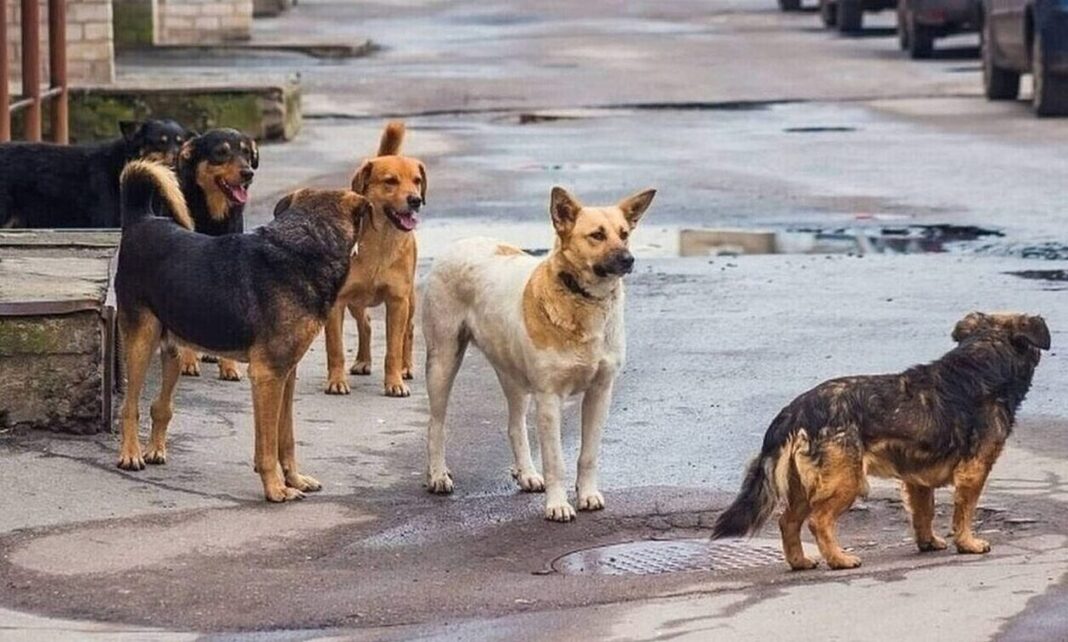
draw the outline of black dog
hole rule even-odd
[[[178,175],[183,195],[197,232],[214,236],[244,232],[243,212],[248,201],[248,190],[259,164],[259,155],[255,140],[233,129],[213,129],[188,142],[182,147],[178,161]],[[182,349],[180,356],[182,374],[189,376],[200,376],[200,357],[194,350]],[[237,382],[241,377],[236,363],[228,359],[219,359],[219,379]],[[204,361],[214,361],[214,357],[204,355]]]
[[[1029,389],[1042,351],[1050,348],[1051,336],[1043,318],[1020,314],[969,314],[957,324],[951,336],[959,345],[936,361],[895,374],[849,377],[827,381],[795,399],[775,417],[765,436],[761,453],[750,465],[737,500],[714,522],[713,538],[753,534],[770,516],[781,498],[787,506],[779,522],[786,560],[795,571],[813,568],[817,564],[804,555],[799,532],[806,519],[827,564],[834,569],[859,567],[860,559],[843,551],[836,538],[837,520],[867,488],[866,474],[901,479],[905,503],[911,513],[916,544],[921,551],[943,550],[948,545],[933,532],[934,489],[952,483],[955,491],[952,531],[958,553],[988,553],[989,543],[973,535],[972,517],[988,475],[1013,427],[1016,413]]]
[[[121,138],[101,143],[68,146],[45,143],[10,143],[0,145],[0,227],[57,228],[119,227],[119,176],[126,162],[139,158],[159,161],[174,165],[179,149],[195,134],[172,120],[151,120],[143,122],[120,122]]]
[[[255,424],[255,463],[268,501],[287,501],[322,487],[315,479],[298,473],[294,450],[292,401],[297,364],[321,329],[345,280],[361,220],[370,213],[369,202],[352,191],[304,191],[300,202],[287,201],[287,208],[271,222],[250,233],[213,236],[196,233],[173,174],[160,164],[135,160],[122,174],[123,229],[115,283],[119,324],[125,347],[128,387],[122,412],[122,444],[118,466],[137,471],[146,463],[165,464],[167,427],[173,412],[173,395],[179,375],[178,346],[185,346],[249,363]],[[148,453],[142,454],[138,434],[139,399],[148,365],[161,343],[162,377],[160,397],[151,405],[152,431]],[[158,197],[173,219],[154,216],[153,204]]]

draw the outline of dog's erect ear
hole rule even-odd
[[[959,343],[975,333],[974,332],[987,323],[987,316],[979,312],[971,312],[958,322],[954,328],[951,337],[953,341]]]
[[[272,215],[276,218],[281,214],[290,208],[291,205],[299,190],[290,193],[282,197],[276,204]]]
[[[364,195],[369,184],[373,170],[373,161],[367,160],[356,170],[351,183],[352,190],[358,194]]]
[[[140,121],[120,121],[119,124],[120,131],[122,136],[127,143],[134,143],[138,137],[139,134],[144,123]]]
[[[259,153],[258,146],[254,139],[249,138],[250,154],[251,158],[250,163],[252,169],[258,169],[259,163]]]
[[[551,190],[550,207],[550,213],[554,227],[558,233],[568,233],[573,226],[582,207],[581,203],[563,188],[555,185]]]
[[[617,207],[622,211],[631,229],[635,228],[639,221],[650,205],[656,193],[656,189],[648,189],[626,198],[618,203]]]
[[[420,195],[424,206],[426,204],[427,186],[427,175],[425,167],[423,163],[419,163],[418,165],[422,181],[420,187]]]
[[[1051,336],[1047,325],[1044,319],[1040,316],[1024,316],[1020,320],[1013,334],[1013,341],[1018,344],[1022,343],[1043,350],[1049,350],[1051,347]]]

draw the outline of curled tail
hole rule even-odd
[[[739,494],[728,508],[718,516],[713,526],[711,538],[737,537],[751,535],[761,528],[773,513],[780,498],[786,495],[793,455],[799,447],[807,447],[807,437],[803,431],[791,431],[786,414],[780,414],[773,422],[766,435],[761,454],[750,462]]]
[[[401,121],[391,121],[386,126],[383,132],[377,154],[379,156],[384,156],[399,155],[405,133],[405,124]]]
[[[191,230],[195,228],[175,173],[162,164],[153,161],[135,160],[126,165],[120,178],[122,228],[126,228],[131,224],[155,214],[154,199],[158,196],[162,200],[163,208],[178,224]]]

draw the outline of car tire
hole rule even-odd
[[[863,23],[863,7],[860,1],[839,0],[837,10],[837,25],[840,32],[844,34],[855,34],[861,32]]]
[[[908,47],[909,54],[912,59],[927,59],[932,56],[934,45],[934,31],[929,27],[917,23],[914,14],[910,13],[907,19]]]
[[[778,4],[782,12],[796,12],[801,10],[802,5],[801,0],[778,0]]]
[[[909,35],[905,16],[907,11],[904,7],[904,0],[899,0],[897,12],[897,34],[899,46],[901,50],[906,51],[909,49]]]
[[[836,27],[837,23],[837,4],[829,0],[820,0],[819,8],[820,10],[820,17],[823,24],[828,29]]]
[[[984,89],[984,93],[988,100],[1015,100],[1019,95],[1020,73],[998,66],[994,58],[993,43],[990,20],[986,19],[984,23],[981,41],[981,53]]]
[[[1032,61],[1032,69],[1034,90],[1033,99],[1033,107],[1037,116],[1068,116],[1068,77],[1052,74],[1045,63],[1044,50],[1040,33],[1036,33],[1033,40]]]

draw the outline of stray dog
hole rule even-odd
[[[45,143],[10,143],[0,145],[0,228],[26,227],[31,228],[116,228],[120,226],[119,185],[120,173],[127,162],[137,158],[160,161],[173,166],[179,149],[196,134],[172,120],[150,120],[143,122],[120,121],[121,138],[105,142],[82,145],[60,145]]]
[[[258,147],[253,139],[233,129],[214,129],[184,144],[179,156],[178,173],[182,191],[197,232],[215,236],[244,232],[243,212],[248,200],[248,190],[259,164]],[[200,376],[199,360],[214,361],[215,356],[202,356],[191,350],[183,348],[180,352],[181,372],[187,376]],[[238,382],[241,376],[236,363],[232,359],[218,359],[219,379]]]
[[[786,560],[794,570],[812,569],[818,564],[804,555],[799,532],[806,518],[826,564],[834,570],[859,567],[861,559],[843,552],[836,537],[837,520],[867,488],[866,474],[901,479],[903,498],[911,514],[915,540],[920,551],[943,550],[947,543],[933,532],[934,489],[952,483],[955,489],[952,531],[958,553],[987,553],[990,544],[974,536],[972,526],[973,513],[988,475],[1013,427],[1016,412],[1028,391],[1042,351],[1050,349],[1050,333],[1043,318],[1018,314],[969,314],[957,324],[951,336],[958,346],[931,364],[916,366],[899,374],[852,377],[830,380],[799,396],[774,419],[765,436],[761,453],[749,466],[739,496],[714,524],[712,538],[753,534],[770,516],[781,498],[787,505],[779,521]]]
[[[616,373],[623,364],[625,353],[622,277],[632,270],[634,260],[627,241],[656,193],[648,189],[607,207],[584,207],[563,188],[554,187],[549,208],[556,235],[554,250],[542,261],[515,247],[484,238],[462,241],[434,264],[426,288],[423,326],[427,349],[426,375],[430,406],[428,437],[428,490],[442,495],[453,491],[453,480],[444,460],[445,418],[451,388],[468,344],[473,342],[493,365],[507,399],[509,416],[508,431],[514,457],[513,476],[523,491],[546,492],[545,518],[555,521],[571,521],[576,513],[566,496],[560,428],[562,403],[566,397],[583,392],[581,450],[578,462],[577,509],[598,510],[605,506],[598,488],[597,457]],[[531,457],[526,426],[527,403],[533,394],[537,407],[537,429],[545,479],[537,473]]]
[[[255,428],[255,470],[260,474],[267,501],[291,501],[322,487],[317,480],[299,473],[295,456],[292,407],[297,364],[322,327],[347,274],[360,221],[370,208],[363,196],[347,191],[307,191],[271,222],[250,233],[214,237],[193,232],[194,222],[184,203],[175,176],[161,165],[135,160],[122,174],[123,229],[115,283],[119,326],[125,347],[128,388],[122,411],[120,469],[135,470],[166,462],[166,431],[173,413],[173,398],[180,369],[178,345],[250,363]],[[151,407],[152,429],[147,452],[143,454],[138,437],[139,400],[150,360],[161,345],[162,382],[160,394]],[[154,216],[153,201],[159,197],[172,218]]]
[[[327,394],[349,394],[350,388],[346,377],[343,338],[343,325],[346,306],[358,322],[358,353],[350,372],[357,375],[369,375],[371,366],[371,328],[367,308],[385,303],[387,349],[385,363],[385,395],[395,397],[408,397],[411,391],[403,381],[412,378],[412,346],[415,309],[415,277],[417,246],[413,232],[418,222],[417,215],[426,198],[427,182],[425,166],[417,160],[399,155],[405,131],[403,122],[391,122],[385,127],[376,157],[363,162],[353,177],[351,187],[371,202],[374,211],[359,239],[359,253],[353,257],[349,277],[326,327],[328,373]]]

